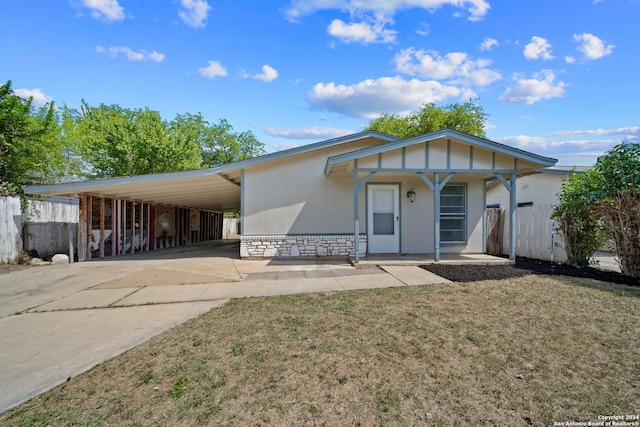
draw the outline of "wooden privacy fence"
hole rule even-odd
[[[564,242],[557,223],[550,218],[554,209],[552,205],[534,205],[517,208],[516,243],[516,256],[564,263],[567,259]],[[507,255],[509,247],[509,222],[506,218],[505,209],[500,208],[487,209],[487,253],[495,255]]]

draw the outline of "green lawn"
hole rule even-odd
[[[545,426],[567,421],[597,421],[598,415],[640,414],[640,289],[564,277],[529,276],[517,279],[349,292],[240,299],[185,323],[0,416],[0,425],[334,425],[530,425]]]

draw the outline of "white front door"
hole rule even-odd
[[[400,224],[399,219],[399,185],[393,184],[373,184],[368,186],[367,210],[368,220],[368,253],[399,253],[400,249],[399,240],[399,228]]]

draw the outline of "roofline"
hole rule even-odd
[[[567,175],[574,173],[579,174],[583,174],[585,170],[590,167],[576,166],[556,166],[537,170],[535,172],[554,174]]]
[[[336,164],[392,150],[409,146],[417,143],[429,141],[444,137],[452,137],[468,143],[522,159],[547,166],[554,166],[558,159],[537,155],[533,153],[499,143],[488,139],[475,136],[447,128],[442,130],[429,133],[410,138],[394,141],[382,146],[370,147],[339,155],[333,156],[328,158],[325,168],[325,175],[329,175],[333,166]]]
[[[377,131],[369,130],[361,132],[343,136],[297,147],[268,154],[220,166],[216,169],[221,168],[215,173],[225,172],[236,169],[240,169],[258,164],[281,159],[325,148],[331,147],[345,143],[367,138],[372,137],[384,140],[390,143],[400,139],[398,137]]]
[[[77,189],[81,190],[108,185],[117,185],[159,181],[170,179],[178,179],[217,175],[222,173],[276,160],[317,150],[364,138],[373,137],[390,142],[398,140],[400,138],[384,133],[370,130],[305,145],[223,165],[214,167],[194,170],[163,173],[150,174],[110,178],[95,179],[43,185],[25,186],[24,191],[28,194],[39,194]]]

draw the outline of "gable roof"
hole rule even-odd
[[[212,210],[225,211],[239,210],[241,193],[240,187],[241,171],[247,167],[292,157],[314,151],[369,138],[373,138],[386,143],[398,140],[398,137],[375,131],[365,131],[260,156],[216,167],[194,170],[154,174],[88,180],[45,185],[28,186],[23,189],[29,194],[54,195],[72,197],[85,193],[103,197],[116,197],[147,202]]]
[[[369,156],[378,154],[441,138],[453,138],[466,143],[493,151],[538,164],[544,166],[552,166],[556,164],[557,159],[541,156],[527,151],[512,147],[493,141],[475,136],[451,129],[446,129],[433,132],[410,138],[396,140],[384,145],[366,148],[330,157],[327,160],[324,173],[328,176],[335,165]]]

